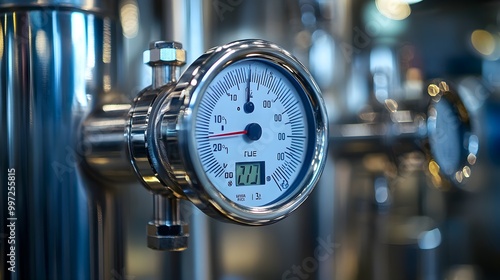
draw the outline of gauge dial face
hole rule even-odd
[[[315,149],[314,124],[307,123],[314,118],[309,100],[292,74],[280,65],[257,58],[247,58],[228,65],[210,81],[197,107],[195,118],[195,144],[200,162],[209,181],[225,199],[243,207],[259,207],[281,202],[290,195],[296,192],[305,174],[310,167],[312,155]]]

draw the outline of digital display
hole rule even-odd
[[[236,186],[260,185],[264,185],[265,171],[265,164],[264,160],[259,162],[236,162]]]

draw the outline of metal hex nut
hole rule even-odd
[[[180,66],[185,64],[186,60],[186,51],[182,48],[182,44],[176,42],[172,42],[158,41],[150,44],[150,49],[143,52],[143,62],[151,66],[160,65],[171,65]]]
[[[179,225],[175,225],[157,224],[153,222],[149,222],[148,225],[147,230],[147,234],[150,235],[168,236],[173,235],[178,235],[189,234],[189,228],[188,224],[183,223]]]
[[[189,227],[187,224],[175,225],[167,225],[157,224],[150,222],[147,227],[147,239],[148,247],[153,249],[160,250],[179,251],[187,249],[188,243],[189,231]]]
[[[164,251],[182,251],[187,249],[188,245],[188,236],[158,236],[154,237],[149,235],[147,238],[147,246],[152,249]]]

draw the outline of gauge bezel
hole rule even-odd
[[[431,95],[430,103],[427,112],[427,139],[424,146],[428,161],[428,170],[435,185],[444,190],[449,190],[452,186],[461,187],[467,180],[477,159],[477,155],[479,147],[478,138],[471,123],[471,117],[469,111],[465,105],[455,87],[449,83],[438,79],[431,82],[429,85],[440,89],[436,94]],[[458,117],[460,134],[460,140],[461,146],[458,166],[454,168],[452,173],[448,174],[441,170],[435,156],[435,152],[432,147],[430,138],[436,130],[436,118],[440,117],[435,107],[441,102],[447,102],[450,106],[454,114]],[[464,172],[469,172],[465,176]]]
[[[204,212],[214,217],[249,225],[262,225],[275,222],[285,217],[303,203],[310,194],[318,181],[324,166],[326,158],[328,141],[327,118],[326,111],[320,91],[310,74],[302,64],[289,53],[275,44],[262,40],[240,40],[212,49],[195,61],[182,75],[178,83],[182,88],[182,94],[185,98],[185,107],[179,112],[178,127],[178,140],[180,155],[184,165],[189,184],[183,187],[185,195]],[[299,185],[304,185],[303,189],[298,186],[293,192],[282,197],[275,203],[258,207],[249,207],[237,204],[224,196],[212,183],[206,174],[198,156],[194,130],[197,106],[211,81],[224,69],[233,63],[247,59],[258,59],[281,68],[299,85],[305,94],[310,106],[304,105],[306,110],[311,109],[314,135],[309,135],[314,146],[311,158],[311,163],[304,175]]]

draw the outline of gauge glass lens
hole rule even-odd
[[[307,120],[313,120],[311,105],[305,93],[291,73],[277,64],[256,58],[247,58],[231,64],[218,73],[209,83],[200,100],[195,118],[195,138],[198,157],[209,181],[225,198],[241,206],[250,207],[259,207],[278,202],[287,197],[297,189],[310,166],[312,154],[314,150],[314,133],[314,123],[309,124]]]
[[[432,152],[436,161],[444,173],[450,176],[454,174],[458,169],[460,165],[460,158],[462,154],[462,136],[463,132],[460,124],[460,120],[458,114],[453,109],[452,105],[446,99],[442,98],[439,102],[435,104],[436,116],[435,123],[430,135],[430,143]]]

